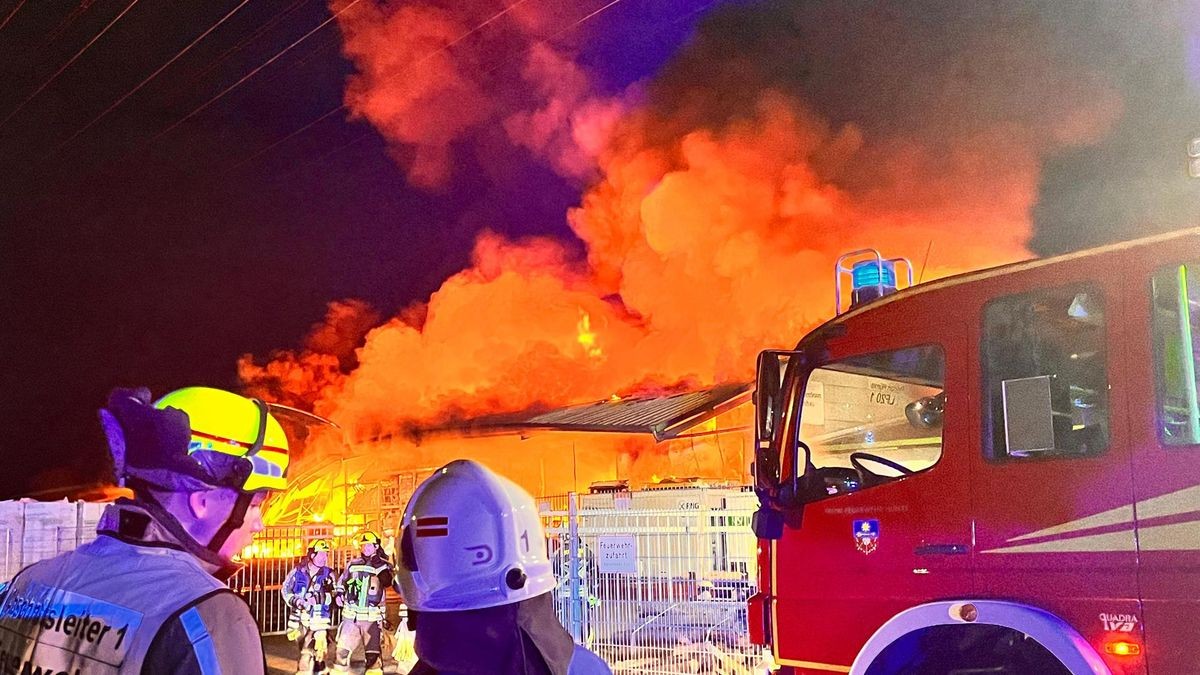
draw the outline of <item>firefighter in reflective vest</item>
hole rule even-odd
[[[288,575],[282,585],[281,592],[286,604],[290,609],[287,634],[289,640],[298,642],[300,649],[297,670],[298,675],[325,672],[328,639],[327,634],[330,628],[335,581],[333,570],[326,565],[332,546],[328,540],[318,539],[309,546],[305,557]]]
[[[364,649],[366,662],[366,675],[382,674],[381,651],[381,637],[385,615],[385,592],[394,582],[393,568],[381,548],[379,535],[370,531],[365,531],[356,538],[362,554],[348,563],[337,583],[337,600],[342,609],[342,618],[338,631],[335,664],[336,672],[348,672],[351,657],[355,649],[361,645]]]
[[[416,635],[415,650],[419,660],[409,675],[611,675],[611,671],[598,656],[574,642],[555,616],[553,593],[556,583],[539,512],[531,496],[516,484],[471,460],[457,460],[438,470],[418,487],[404,512],[397,575]]]
[[[20,571],[6,591],[0,611],[0,660],[6,673],[70,673],[79,675],[157,673],[208,675],[216,673],[264,673],[265,666],[259,631],[246,603],[222,582],[237,568],[230,562],[262,528],[260,509],[266,490],[284,490],[289,457],[287,438],[264,402],[217,389],[195,387],[177,390],[152,403],[148,390],[114,390],[100,416],[118,479],[133,490],[133,500],[122,499],[106,508],[97,527],[97,540]]]

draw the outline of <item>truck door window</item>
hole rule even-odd
[[[986,455],[994,459],[1087,456],[1103,451],[1108,445],[1108,416],[1104,303],[1102,293],[1088,286],[1044,290],[999,298],[989,303],[984,310],[982,347],[984,420],[983,443]]]
[[[1153,312],[1152,325],[1157,377],[1159,434],[1164,445],[1200,445],[1200,411],[1197,382],[1200,377],[1200,263],[1167,267],[1156,273],[1152,280]]]
[[[888,479],[927,469],[937,463],[942,453],[942,418],[944,406],[944,358],[942,350],[935,346],[922,346],[855,357],[828,364],[813,371],[807,383],[801,415],[800,437],[811,448],[811,461],[816,468],[864,469],[873,476],[862,476],[864,485],[870,485],[868,478]]]

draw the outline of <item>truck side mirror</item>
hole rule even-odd
[[[925,397],[909,403],[905,409],[906,418],[912,427],[919,429],[933,429],[941,426],[944,414],[945,392],[933,396]]]
[[[774,428],[778,421],[783,375],[784,369],[778,352],[766,351],[759,354],[754,397],[756,424],[756,439],[760,441],[769,441],[773,436]]]
[[[797,352],[767,350],[759,353],[755,388],[753,398],[755,413],[755,458],[753,464],[756,485],[761,489],[773,490],[778,487],[781,473],[779,448],[772,449],[772,445],[784,415],[784,402],[783,382],[791,359],[799,357]]]

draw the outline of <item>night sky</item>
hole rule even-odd
[[[658,378],[667,385],[700,371],[749,369],[767,334],[787,328],[785,342],[828,307],[810,261],[835,257],[851,239],[930,251],[944,273],[1200,224],[1200,180],[1188,178],[1184,149],[1200,128],[1200,0],[1080,0],[865,2],[838,0],[307,0],[0,0],[0,435],[0,498],[93,482],[109,472],[95,413],[112,387],[146,385],[157,395],[194,383],[238,389],[238,358],[279,364],[308,348],[305,338],[339,299],[361,299],[379,321],[404,316],[472,262],[472,246],[486,229],[516,242],[508,251],[542,260],[521,238],[549,234],[566,266],[551,285],[566,313],[524,311],[546,296],[520,296],[526,304],[501,316],[437,294],[471,329],[443,326],[437,345],[471,382],[449,382],[438,369],[402,381],[406,363],[443,364],[401,346],[416,342],[406,320],[352,372],[359,396],[340,401],[366,425],[402,423],[411,405],[500,392],[548,363],[580,365],[574,328],[586,303],[614,355],[672,354],[683,370]],[[627,358],[624,371],[603,363],[615,391],[650,378],[658,364]],[[500,322],[518,339],[508,347],[475,339]],[[810,288],[779,295],[777,268]],[[716,298],[725,303],[717,326],[696,329]],[[548,344],[566,335],[566,351],[526,349],[532,334]],[[596,284],[594,296],[574,292],[575,273]],[[581,128],[574,121],[601,122],[611,109],[619,123]],[[465,288],[490,299],[488,279]]]
[[[342,56],[338,24],[331,22],[200,112],[181,120],[331,17],[326,3],[310,0],[187,3],[115,0],[2,0],[0,9],[0,257],[3,375],[0,411],[0,494],[5,497],[103,477],[106,458],[94,414],[114,385],[147,385],[157,394],[192,383],[236,388],[237,357],[294,347],[335,298],[363,298],[386,316],[431,292],[466,263],[474,237],[484,226],[511,235],[547,233],[570,239],[562,214],[579,199],[579,189],[520,151],[506,148],[507,179],[470,167],[474,156],[463,152],[450,185],[435,191],[413,190],[375,129],[339,110],[287,141],[267,147],[338,108],[351,66]],[[623,0],[570,31],[582,62],[615,91],[655,71],[686,38],[710,1]],[[232,10],[244,4],[227,21],[106,115],[100,115]],[[492,77],[522,85],[514,72],[519,54],[496,53]],[[563,15],[581,18],[609,2],[563,2]],[[99,33],[128,7],[128,12],[97,39]]]

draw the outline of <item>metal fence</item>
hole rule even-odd
[[[757,503],[753,494],[740,488],[682,488],[550,497],[537,500],[547,535],[546,546],[560,583],[554,599],[559,619],[577,641],[596,651],[618,674],[675,675],[706,673],[728,675],[764,672],[761,651],[749,642],[746,600],[756,589],[757,543],[749,524]],[[329,526],[271,527],[257,537],[246,566],[228,584],[246,599],[264,634],[279,634],[286,629],[287,613],[279,591],[283,581],[312,540],[333,534]],[[329,565],[339,571],[357,552],[342,546],[332,553]]]
[[[246,600],[263,635],[283,634],[287,629],[288,611],[282,597],[281,590],[283,582],[305,554],[309,544],[318,539],[339,540],[332,536],[333,528],[327,525],[304,526],[271,526],[256,536],[241,569],[227,581],[227,585]],[[357,553],[350,544],[333,549],[330,554],[329,566],[339,573]],[[339,619],[340,610],[335,605],[333,619],[336,625]]]
[[[555,601],[559,617],[575,639],[597,652],[617,673],[632,672],[667,675],[702,673],[728,674],[762,672],[761,651],[749,642],[746,600],[756,589],[756,541],[749,526],[754,507],[753,495],[740,490],[684,489],[569,497],[566,510],[541,509],[547,526],[548,548],[560,579]]]

